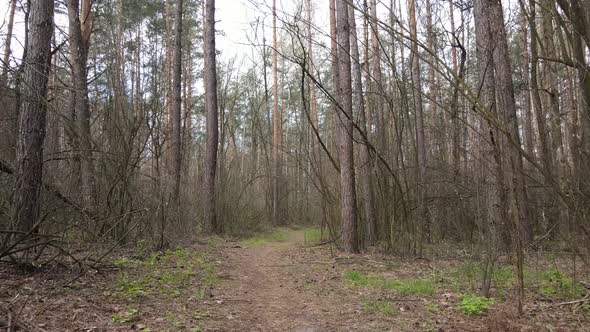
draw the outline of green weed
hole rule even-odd
[[[367,312],[374,313],[380,313],[387,316],[394,316],[398,314],[398,312],[396,308],[390,303],[392,302],[381,300],[377,300],[379,301],[371,301],[363,303],[363,310]]]
[[[368,276],[356,271],[348,271],[343,273],[343,277],[352,287],[366,287],[391,290],[401,295],[433,295],[435,292],[435,286],[431,279],[391,279],[375,276]]]
[[[193,319],[197,320],[201,320],[201,319],[210,317],[210,314],[207,312],[196,312],[192,314]]]
[[[451,284],[457,292],[473,291],[478,287],[482,280],[484,275],[484,270],[479,263],[472,262],[468,262],[450,271],[444,276],[440,276],[439,280],[446,284]],[[503,291],[513,286],[515,282],[515,278],[512,266],[505,265],[495,266],[492,272],[492,283],[501,295],[505,292]]]
[[[491,306],[496,302],[493,298],[488,298],[475,295],[471,294],[466,294],[463,298],[459,306],[462,312],[468,315],[481,315]]]
[[[390,289],[402,295],[433,295],[435,292],[435,287],[432,281],[428,279],[403,279],[399,280],[393,279],[385,279],[383,282],[383,288]]]
[[[585,289],[581,285],[577,284],[574,280],[560,272],[559,270],[552,268],[541,273],[539,283],[539,289],[541,294],[546,297],[564,300],[579,298],[584,296]]]
[[[126,273],[122,273],[119,277],[116,283],[116,290],[115,294],[127,299],[137,299],[142,297],[146,295],[150,292],[149,282],[142,278],[136,280],[132,280]]]
[[[133,322],[137,321],[139,319],[139,315],[140,313],[138,309],[134,308],[129,308],[126,312],[119,314],[115,314],[112,316],[112,320],[117,323],[121,323],[121,324]]]
[[[366,276],[359,272],[355,271],[347,271],[343,273],[343,278],[354,286],[367,286],[368,282],[368,278]]]
[[[117,267],[122,268],[130,267],[134,266],[138,264],[138,261],[136,260],[124,258],[116,260],[112,263]]]

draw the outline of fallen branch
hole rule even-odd
[[[565,302],[563,302],[553,305],[555,306],[559,306],[575,304],[582,303],[587,301],[590,300],[590,298],[588,295],[583,298],[578,300],[569,301]]]
[[[309,246],[307,247],[310,248],[317,247],[332,243],[336,241],[337,239],[336,237],[335,239],[331,239],[320,243]]]
[[[19,322],[15,320],[15,316],[9,308],[0,305],[0,330],[5,329],[8,331],[18,331],[18,330],[34,332],[46,332],[46,330],[40,328],[34,325],[23,322]]]

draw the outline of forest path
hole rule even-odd
[[[278,242],[272,239],[247,242],[237,245],[228,246],[221,252],[224,257],[219,278],[226,279],[218,290],[223,294],[215,294],[215,298],[221,298],[217,301],[227,318],[222,325],[214,329],[228,330],[261,331],[327,331],[329,327],[321,325],[319,315],[329,303],[330,298],[323,298],[303,289],[310,280],[308,278],[309,262],[301,259],[301,251],[303,251],[303,231],[295,230],[287,230]]]

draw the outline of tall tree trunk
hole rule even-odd
[[[165,140],[165,164],[168,177],[169,176],[174,176],[174,137],[173,133],[174,113],[174,83],[173,79],[174,61],[174,45],[173,38],[174,34],[173,27],[173,7],[172,0],[165,0],[164,24],[165,32],[165,55],[164,72],[165,103],[165,107],[167,116]]]
[[[377,231],[376,228],[376,220],[374,202],[373,186],[371,173],[372,165],[370,158],[368,147],[368,142],[361,140],[359,155],[359,170],[362,189],[363,201],[363,205],[366,219],[365,224],[365,244],[371,246],[375,244]],[[354,79],[355,92],[357,96],[357,114],[359,121],[359,126],[368,136],[367,129],[364,98],[362,84],[362,76],[357,33],[356,22],[353,9],[349,7],[350,36],[352,63],[352,68]]]
[[[500,177],[505,177],[503,181],[506,186],[506,192],[508,204],[502,206],[504,215],[507,219],[512,221],[516,235],[513,240],[515,244],[518,287],[519,312],[522,312],[523,290],[523,238],[526,231],[527,214],[526,203],[526,191],[524,182],[522,158],[519,151],[521,145],[518,129],[518,124],[512,77],[512,73],[502,7],[500,0],[477,0],[474,11],[477,15],[475,23],[479,49],[481,43],[485,43],[487,57],[477,59],[484,65],[491,64],[492,77],[494,81],[483,84],[495,83],[498,100],[498,119],[505,132],[505,140],[503,134],[495,137],[495,144],[501,144],[506,152],[501,151],[499,161],[507,166],[501,165],[502,172],[497,175]]]
[[[282,123],[281,112],[279,108],[279,93],[278,70],[277,28],[276,0],[273,0],[273,56],[273,82],[274,86],[273,107],[273,186],[273,222],[276,226],[285,223],[282,206],[282,198],[280,194],[280,187],[282,183],[282,168],[280,160],[282,135],[281,129]]]
[[[72,104],[72,113],[75,114],[73,127],[75,132],[76,146],[79,150],[76,154],[78,155],[81,185],[79,192],[83,203],[86,209],[90,211],[95,211],[97,207],[97,199],[95,173],[95,168],[92,149],[92,143],[90,125],[90,113],[88,95],[87,72],[88,53],[92,28],[91,5],[90,0],[82,0],[81,9],[79,0],[68,0],[68,9],[70,44],[70,55],[72,70],[72,79],[74,91],[71,92]]]
[[[552,61],[542,61],[540,69],[543,87],[540,91],[543,91],[542,100],[544,113],[548,114],[548,130],[550,134],[549,144],[550,154],[549,166],[551,167],[551,172],[557,185],[561,185],[560,176],[560,162],[563,157],[560,108],[559,103],[559,90],[556,70],[558,66]],[[553,24],[553,16],[555,12],[555,1],[542,0],[540,5],[541,23],[541,27],[542,53],[545,58],[552,59],[557,59],[556,46],[554,40],[556,31]],[[560,199],[556,192],[552,195],[549,195],[548,220],[547,230],[554,229],[556,225],[561,225]],[[554,192],[549,185],[549,192]]]
[[[339,133],[340,169],[341,167],[340,177],[341,197],[342,237],[343,247],[346,252],[354,253],[358,252],[358,246],[356,196],[353,149],[353,113],[351,75],[350,44],[350,27],[348,19],[348,4],[346,0],[338,0],[337,9],[337,35],[339,43],[338,52],[338,66],[340,78],[338,82],[338,93],[341,110],[338,114]]]
[[[0,86],[7,86],[8,75],[11,50],[12,34],[13,36],[14,19],[16,8],[16,4],[17,0],[10,0],[9,15],[6,35],[6,39],[4,47],[4,52],[2,66],[2,72],[0,78]]]
[[[418,48],[418,43],[415,0],[408,0],[410,36],[412,40],[411,53],[412,79],[414,87],[413,93],[414,97],[415,123],[416,134],[417,176],[416,186],[417,190],[417,198],[416,219],[419,238],[417,239],[418,243],[417,254],[422,255],[422,243],[425,235],[429,234],[429,230],[426,229],[427,223],[427,210],[425,204],[426,152],[424,126],[423,105],[421,91],[421,75]]]
[[[172,195],[175,205],[179,203],[182,152],[181,151],[181,117],[182,109],[181,90],[182,52],[182,30],[183,0],[177,0],[175,23],[176,27],[175,32],[175,42],[173,68],[173,94],[174,100],[172,118],[172,135],[171,139],[173,170],[173,180]]]
[[[520,28],[522,41],[523,53],[522,65],[523,67],[523,82],[527,89],[524,93],[523,107],[524,117],[524,143],[526,151],[529,155],[534,156],[534,135],[532,119],[530,78],[530,61],[529,42],[528,40],[529,36],[527,14],[523,1],[520,1],[521,8],[520,19]]]
[[[481,195],[483,211],[481,230],[486,239],[486,260],[483,284],[480,291],[483,296],[488,296],[491,284],[491,272],[498,245],[498,234],[508,228],[505,224],[508,217],[505,213],[505,209],[509,204],[504,188],[504,159],[501,152],[500,134],[498,128],[494,127],[493,120],[497,119],[496,90],[496,85],[494,73],[493,52],[494,42],[491,35],[489,17],[487,10],[488,0],[479,0],[474,3],[474,15],[476,39],[476,52],[479,80],[478,85],[481,90],[479,94],[479,101],[485,111],[479,123],[479,130],[482,134],[478,142],[478,162],[477,166],[479,181],[483,189]]]
[[[47,89],[51,58],[51,42],[53,31],[54,0],[31,0],[30,5],[30,19],[26,63],[24,70],[23,94],[21,110],[19,117],[18,134],[16,152],[15,181],[13,199],[13,221],[17,229],[24,232],[29,232],[38,221],[41,199],[41,191],[43,180],[43,145],[46,131]]]
[[[217,89],[216,59],[215,36],[215,0],[207,0],[206,5],[205,44],[204,42],[205,64],[206,95],[207,125],[207,144],[204,183],[204,213],[206,228],[211,232],[219,233],[223,232],[223,225],[216,217],[216,201],[215,178],[217,162],[218,138],[219,140]]]
[[[368,4],[368,20],[370,31],[370,48],[372,53],[371,58],[368,62],[367,79],[367,83],[369,87],[369,112],[366,121],[375,125],[375,134],[376,148],[379,154],[387,159],[387,152],[391,150],[387,148],[387,133],[388,129],[385,125],[385,119],[384,96],[386,95],[382,70],[382,63],[381,45],[377,12],[377,0],[371,0]],[[381,178],[382,183],[378,213],[376,220],[381,220],[383,225],[383,229],[390,229],[391,213],[390,215],[392,198],[390,188],[390,176],[384,168],[382,163],[376,163],[377,169],[377,177]],[[382,233],[383,238],[389,243],[390,231]]]
[[[538,41],[539,35],[537,31],[536,14],[536,2],[533,0],[529,0],[529,27],[531,35],[530,42],[531,63],[530,64],[530,86],[532,93],[532,105],[535,112],[538,132],[540,145],[540,156],[543,167],[544,175],[544,183],[550,193],[553,192],[551,188],[555,177],[554,157],[551,145],[545,113],[543,109],[543,102],[541,97],[538,71],[539,67],[539,54]],[[559,212],[556,209],[556,207],[549,207],[548,216],[550,225],[554,223]],[[557,197],[550,194],[549,197]]]
[[[335,96],[338,97],[338,82],[340,81],[338,67],[338,42],[336,18],[336,0],[329,0],[329,14],[330,36],[331,67],[332,88]],[[333,105],[331,114],[327,116],[327,121],[334,132],[329,142],[332,148],[329,150],[334,151],[333,147],[336,145],[338,131],[336,128],[337,115],[338,110],[335,104]]]

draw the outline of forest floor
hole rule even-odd
[[[514,279],[511,267],[499,264],[494,275],[493,300],[476,297],[478,265],[459,259],[438,259],[434,261],[377,254],[345,255],[327,245],[313,246],[320,241],[317,229],[280,229],[244,241],[210,238],[182,249],[143,256],[137,254],[113,258],[113,263],[92,271],[73,281],[79,271],[57,267],[26,274],[17,271],[12,265],[0,264],[0,305],[12,308],[12,316],[48,331],[340,331],[590,331],[590,307],[587,290],[568,277],[564,267],[549,258],[525,271],[527,287],[524,315],[518,318],[513,294]],[[579,280],[587,280],[588,276],[577,271]],[[586,301],[572,302],[585,297]],[[0,311],[0,327],[3,320]]]

